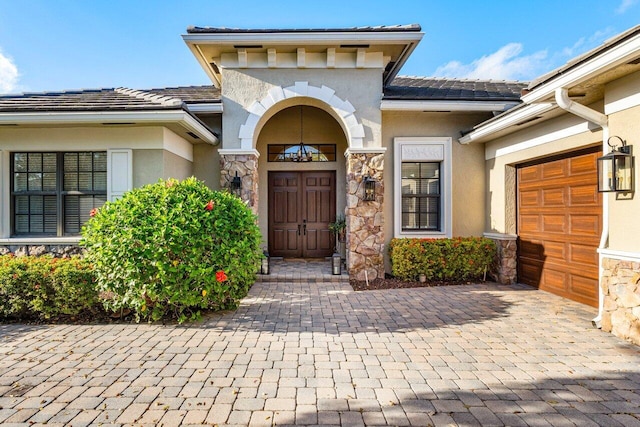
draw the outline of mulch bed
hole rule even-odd
[[[350,279],[350,284],[355,291],[379,290],[388,289],[397,289],[414,288],[429,287],[478,284],[483,282],[482,280],[472,281],[465,281],[461,280],[457,281],[432,281],[424,282],[403,280],[389,276],[388,276],[383,279],[379,278],[369,282]]]

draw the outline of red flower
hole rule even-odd
[[[175,182],[173,180],[169,180],[165,182],[165,186],[168,188],[170,188],[174,186]]]
[[[212,200],[210,200],[205,207],[206,210],[209,211],[213,210],[214,205],[214,201]]]
[[[224,271],[221,270],[216,273],[216,280],[219,282],[223,282],[227,280],[227,276]]]
[[[94,208],[92,209],[91,209],[90,213],[90,217],[94,217],[98,212],[98,208]]]

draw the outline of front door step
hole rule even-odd
[[[331,258],[316,258],[312,259],[292,258],[282,258],[272,257],[270,265],[270,275],[257,274],[257,282],[338,282],[349,281],[349,276],[343,266],[341,275],[332,275]]]

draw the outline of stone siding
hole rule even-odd
[[[51,255],[57,258],[68,258],[75,255],[81,255],[84,253],[84,249],[76,245],[8,245],[6,246],[0,246],[0,255],[12,254],[18,257],[21,256],[34,256]]]
[[[629,261],[607,258],[603,258],[603,267],[602,288],[604,295],[604,306],[601,325],[604,330],[640,346],[640,262]]]
[[[496,243],[497,253],[494,275],[496,282],[507,285],[516,283],[517,279],[517,243],[516,239],[504,239],[489,237]]]
[[[384,163],[384,153],[348,153],[347,158],[346,184],[347,190],[345,216],[347,227],[347,238],[346,247],[347,269],[350,276],[357,280],[384,278],[384,215],[383,211],[384,187],[383,177]],[[363,180],[367,174],[376,180],[375,201],[364,201],[364,185]]]
[[[252,210],[256,215],[258,212],[258,159],[256,155],[252,154],[235,154],[233,155],[221,155],[220,163],[221,167],[221,188],[229,189],[231,181],[235,177],[236,171],[242,182],[242,187],[240,197]]]

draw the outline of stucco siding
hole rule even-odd
[[[326,86],[335,91],[335,95],[351,104],[355,109],[355,115],[358,121],[364,125],[364,146],[379,146],[381,134],[381,116],[380,109],[381,91],[371,90],[372,87],[382,87],[382,75],[380,70],[371,69],[353,70],[335,69],[331,70],[311,69],[288,69],[284,70],[254,69],[238,70],[222,69],[224,83],[222,90],[222,97],[224,109],[223,126],[223,145],[225,149],[240,148],[239,130],[249,116],[248,110],[255,101],[260,101],[269,95],[269,90],[275,87],[285,88],[293,85],[297,82],[307,82],[311,86],[319,87]],[[289,99],[273,107],[271,114],[296,103],[312,105],[311,98],[300,98],[298,99]],[[257,130],[268,121],[270,116],[268,113],[258,125]]]
[[[461,132],[490,117],[486,114],[462,114],[411,112],[393,112],[387,111],[382,114],[383,123],[382,134],[383,145],[387,148],[385,153],[384,188],[385,245],[394,237],[394,155],[393,142],[396,137],[452,137],[452,209],[451,216],[453,236],[481,236],[484,230],[485,216],[485,201],[484,148],[479,145],[462,145],[457,142]],[[388,257],[385,253],[387,268],[389,270]]]
[[[638,170],[640,163],[637,158],[640,153],[640,115],[640,105],[616,113],[609,116],[610,134],[619,136],[633,146],[632,153],[635,157],[634,180],[635,192],[630,194],[617,194],[610,193],[605,196],[609,198],[610,231],[609,238],[609,249],[613,250],[640,253],[640,243],[638,239],[640,235],[640,222],[637,217],[640,210],[640,199],[638,195],[640,174]],[[611,141],[619,144],[618,141]]]
[[[194,160],[193,161],[193,175],[204,182],[210,188],[214,190],[220,190],[220,158],[217,147],[212,146],[208,144],[198,144],[193,147]]]
[[[186,159],[168,151],[164,151],[163,154],[164,168],[163,175],[164,179],[174,178],[181,180],[185,179],[193,175],[193,163],[187,159]]]
[[[154,183],[163,177],[163,169],[164,165],[163,156],[163,150],[159,149],[145,149],[141,150],[133,150],[133,183],[134,189],[145,185]]]

